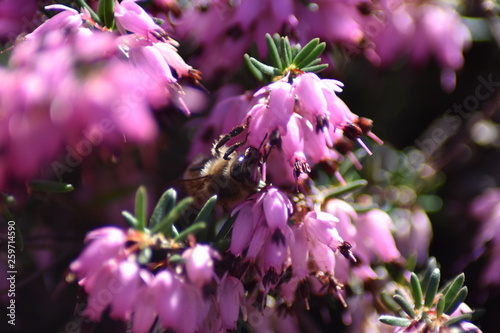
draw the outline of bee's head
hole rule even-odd
[[[251,147],[246,148],[245,152],[237,157],[235,159],[231,165],[230,169],[230,173],[233,179],[249,187],[257,187],[261,179],[261,155],[258,149]]]

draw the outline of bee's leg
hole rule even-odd
[[[242,125],[239,125],[233,128],[228,134],[222,135],[220,137],[215,147],[216,152],[232,138],[237,136],[243,132],[246,128],[248,128],[251,117],[248,117],[246,123]],[[236,148],[240,146],[245,142],[246,142],[248,136],[248,132],[245,140],[239,143],[237,143],[237,147],[231,150],[232,153]],[[230,158],[225,158],[231,154],[229,153],[225,153],[224,157],[227,161]]]
[[[227,143],[230,139],[240,134],[245,130],[246,126],[247,125],[241,125],[232,129],[229,133],[225,135],[221,135],[221,136],[215,146],[216,151],[217,150]]]
[[[233,152],[245,142],[239,142],[229,147],[226,151],[223,157],[226,160],[230,160],[229,156],[230,156],[232,152]]]

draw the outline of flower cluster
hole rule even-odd
[[[247,129],[246,145],[261,149],[264,154],[269,155],[268,170],[272,182],[281,186],[293,184],[301,176],[311,171],[311,167],[321,162],[327,162],[335,169],[335,163],[342,161],[342,153],[352,158],[353,162],[360,166],[352,151],[356,141],[370,154],[372,153],[360,138],[364,133],[379,143],[383,143],[371,131],[371,120],[355,115],[337,95],[342,89],[343,85],[340,81],[329,79],[320,79],[315,73],[302,73],[293,78],[286,77],[270,84],[259,90],[252,97],[248,95],[234,96],[223,99],[217,104],[210,118],[201,129],[196,139],[197,144],[193,145],[191,156],[205,152],[219,133],[227,133],[234,127],[240,124],[248,124]],[[335,174],[343,184],[345,182],[339,174]],[[224,122],[217,121],[223,117]]]
[[[375,64],[386,66],[393,63],[400,57],[405,56],[414,64],[421,64],[426,62],[430,57],[434,57],[442,69],[441,80],[442,87],[450,92],[455,86],[455,71],[462,67],[464,61],[462,52],[470,46],[471,40],[470,32],[461,20],[459,15],[452,8],[436,4],[423,2],[421,4],[408,1],[380,2],[381,8],[376,8],[382,12],[383,21],[375,16],[366,26],[384,25],[372,36],[373,46],[365,50],[366,57]]]
[[[102,143],[119,144],[125,139],[134,142],[148,141],[155,137],[157,128],[150,110],[165,104],[173,97],[180,98],[180,89],[170,68],[175,69],[178,77],[195,73],[176,53],[175,42],[160,34],[162,30],[136,3],[128,1],[116,6],[115,13],[117,24],[124,29],[136,32],[120,36],[97,25],[86,9],[81,12],[61,5],[46,6],[47,10],[62,10],[14,45],[8,68],[0,68],[3,79],[0,85],[0,98],[2,102],[2,115],[0,119],[0,188],[4,188],[7,178],[14,177],[28,179],[35,175],[40,166],[55,158],[64,146],[74,162],[89,154],[94,147]],[[59,178],[61,171],[59,167],[55,172]]]
[[[70,266],[71,270],[76,274],[88,296],[87,306],[84,311],[84,315],[95,321],[99,321],[104,311],[109,307],[111,317],[126,321],[133,320],[132,331],[137,332],[149,332],[157,316],[163,328],[173,329],[179,332],[193,332],[200,327],[210,308],[210,302],[204,300],[202,287],[209,284],[213,278],[214,257],[218,254],[208,246],[198,244],[186,249],[177,247],[177,244],[149,236],[132,229],[126,233],[122,230],[114,227],[106,227],[90,232],[85,240],[90,244]],[[145,249],[162,252],[182,253],[178,265],[174,264],[173,256],[167,257],[165,263],[149,263],[141,265],[138,258]],[[241,293],[241,286],[233,279],[226,277],[219,281],[219,297],[225,305]],[[234,325],[238,315],[224,313],[225,325]],[[165,264],[173,267],[165,269]]]
[[[247,269],[241,278],[245,281],[258,281],[257,290],[265,295],[275,287],[289,308],[296,302],[308,301],[309,295],[296,296],[305,288],[316,294],[332,293],[344,302],[343,293],[343,285],[347,283],[355,276],[363,281],[377,279],[377,273],[370,267],[377,262],[398,262],[400,255],[391,232],[393,225],[388,213],[375,209],[358,215],[347,202],[337,199],[329,200],[325,206],[325,211],[309,211],[305,202],[297,206],[298,211],[292,212],[290,202],[283,193],[273,187],[267,187],[235,208],[232,214],[237,214],[232,231],[230,252],[237,257],[242,257],[241,266],[246,267],[250,264],[254,269]],[[272,294],[277,297],[276,291]]]
[[[454,72],[462,67],[463,63],[462,51],[470,44],[470,33],[453,8],[439,4],[430,4],[424,1],[407,1],[357,2],[325,0],[310,2],[288,0],[284,1],[250,0],[236,2],[208,2],[204,5],[193,5],[184,10],[182,18],[176,21],[178,34],[192,38],[199,44],[201,51],[192,61],[209,77],[213,77],[241,60],[242,55],[250,49],[251,43],[256,42],[261,57],[266,54],[266,46],[260,38],[265,33],[280,33],[284,31],[293,36],[297,36],[298,42],[304,43],[313,38],[318,37],[329,42],[339,44],[352,53],[363,52],[370,61],[377,65],[393,64],[399,57],[409,57],[414,63],[421,64],[431,57],[435,58],[443,70],[442,80],[444,89],[451,89],[455,86]],[[225,50],[223,58],[214,50]]]

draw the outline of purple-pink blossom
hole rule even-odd
[[[239,315],[240,307],[244,297],[244,289],[241,281],[227,274],[221,279],[218,291],[219,291],[218,296],[220,316],[222,323],[222,329],[234,329],[237,320]]]
[[[371,264],[379,260],[386,262],[397,260],[401,257],[392,233],[394,227],[391,217],[385,212],[378,209],[374,209],[362,214],[357,214],[351,205],[344,201],[339,199],[328,200],[325,206],[325,211],[337,217],[339,221],[336,227],[340,236],[350,243],[355,258],[359,261],[353,269],[353,274],[363,279],[371,279],[376,278],[376,273],[371,269]],[[343,282],[348,280],[349,275],[348,261],[339,261],[335,271],[338,279]]]
[[[136,4],[134,0],[124,0],[120,3],[115,0],[114,10],[114,14],[118,29],[122,34],[126,34],[127,31],[141,35],[153,41],[156,41],[162,37],[165,33],[153,20],[143,8]]]
[[[500,189],[496,188],[491,188],[484,193],[473,200],[469,208],[472,215],[480,224],[479,229],[473,240],[473,251],[470,260],[474,260],[485,253],[487,247],[491,251],[486,268],[485,268],[481,278],[484,284],[500,284],[500,277],[498,273],[500,270]]]
[[[365,255],[370,258],[374,254],[384,262],[388,262],[400,258],[400,254],[397,248],[393,237],[391,231],[393,224],[392,220],[386,212],[378,209],[374,209],[360,215],[356,223],[356,227],[358,234],[358,243],[363,243],[363,248],[366,250]]]
[[[195,247],[187,249],[183,254],[183,258],[185,259],[186,263],[185,263],[187,274],[191,282],[192,282],[199,287],[201,287],[212,279],[214,272],[213,270],[214,262],[212,258],[217,255],[216,254],[213,249],[206,245],[196,245]]]
[[[293,236],[290,228],[288,225],[288,220],[292,211],[292,207],[291,203],[287,197],[277,189],[273,187],[269,187],[256,194],[235,208],[233,214],[238,213],[233,228],[230,251],[237,256],[241,255],[244,250],[248,248],[246,255],[247,259],[255,260],[264,273],[272,269],[281,274],[284,262],[288,253],[290,247],[293,242]]]
[[[0,99],[4,100],[0,125],[0,149],[4,153],[0,157],[0,188],[4,187],[8,178],[29,179],[35,176],[41,166],[50,165],[60,182],[64,174],[70,171],[102,143],[113,145],[121,145],[125,142],[144,142],[152,140],[157,135],[157,126],[153,117],[152,108],[163,106],[173,98],[183,105],[181,97],[182,91],[171,71],[175,70],[177,76],[190,75],[197,73],[180,58],[175,49],[176,42],[164,35],[162,41],[151,42],[144,36],[135,35],[119,36],[96,25],[85,10],[81,13],[74,9],[60,5],[50,5],[46,10],[60,10],[57,14],[15,44],[7,67],[1,69]],[[124,3],[122,13],[133,10],[137,4]],[[59,161],[59,154],[65,152],[67,161]]]
[[[93,231],[88,234],[85,241],[90,243],[80,255],[79,258],[70,265],[71,270],[75,272],[79,278],[81,278],[95,271],[103,262],[120,256],[124,256],[124,248],[126,240],[126,234],[121,229],[113,227],[105,227]]]

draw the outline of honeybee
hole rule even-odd
[[[225,145],[230,139],[239,135],[248,127],[248,123],[234,128],[227,134],[220,137],[214,144],[211,150],[212,156],[208,159],[200,161],[196,161],[189,166],[185,174],[186,188],[189,194],[194,197],[194,203],[197,208],[201,208],[208,199],[216,193],[218,201],[225,210],[229,210],[232,205],[240,201],[257,192],[262,178],[262,166],[268,154],[260,154],[261,147],[257,148],[250,146],[238,154],[238,149],[246,142],[246,138],[242,141],[230,146]]]

